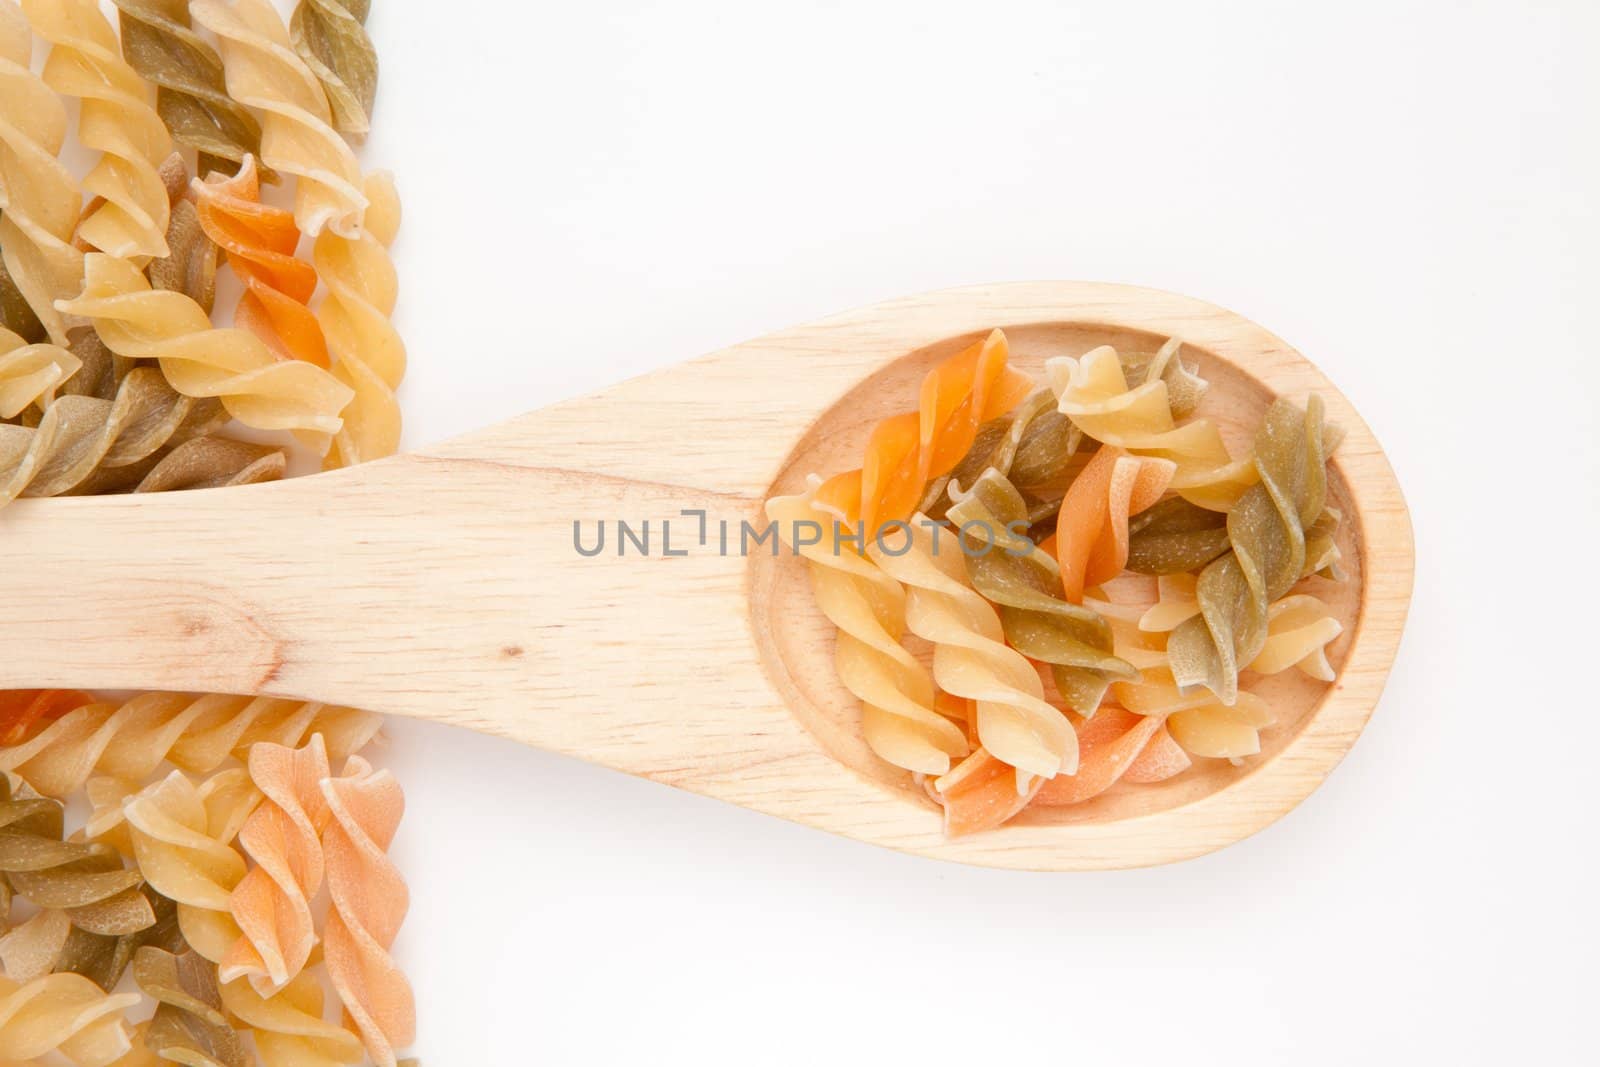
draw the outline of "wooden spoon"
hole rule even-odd
[[[1270,333],[1221,308],[1165,292],[1097,283],[1028,283],[966,288],[901,299],[790,329],[406,455],[309,478],[216,491],[20,501],[0,513],[0,538],[10,562],[0,632],[0,686],[198,690],[319,700],[451,723],[531,744],[878,845],[944,859],[1017,868],[1072,870],[1148,865],[1202,854],[1261,829],[1308,795],[1351,746],[1374,707],[1399,640],[1411,588],[1413,553],[1408,515],[1388,461],[1355,410],[1308,361]],[[1049,355],[1078,354],[1101,342],[1147,352],[1176,335],[1213,385],[1204,408],[1239,448],[1272,395],[1320,393],[1346,434],[1332,464],[1332,498],[1346,513],[1344,552],[1351,578],[1333,600],[1347,630],[1331,652],[1340,676],[1331,686],[1288,672],[1261,682],[1280,718],[1257,756],[1237,767],[1216,760],[1160,785],[1124,786],[1078,807],[1026,812],[1012,826],[947,841],[938,812],[906,774],[879,762],[861,742],[856,705],[833,676],[831,631],[812,602],[802,563],[765,545],[739,555],[740,522],[762,526],[761,502],[818,474],[856,466],[872,421],[915,406],[916,383],[931,364],[994,327],[1006,329],[1016,365],[1035,372]],[[618,555],[617,520],[639,535],[649,521],[649,552]],[[604,521],[606,550],[587,558],[574,545],[591,549]]]

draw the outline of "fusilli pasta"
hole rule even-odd
[[[1307,561],[1305,531],[1322,516],[1326,500],[1326,456],[1321,399],[1312,395],[1304,411],[1281,397],[1268,410],[1256,439],[1254,462],[1260,481],[1244,493],[1227,516],[1231,551],[1206,566],[1196,583],[1200,615],[1180,624],[1167,641],[1174,679],[1182,687],[1205,685],[1224,705],[1236,702],[1238,669],[1255,658],[1266,640],[1269,604],[1283,596],[1302,576]]]
[[[1120,704],[1134,713],[1163,719],[1173,739],[1188,752],[1198,756],[1235,759],[1260,752],[1259,731],[1274,722],[1270,706],[1260,697],[1245,691],[1237,691],[1233,704],[1224,704],[1213,694],[1203,689],[1180,690],[1169,669],[1146,668],[1137,681],[1115,683],[1112,690]]]
[[[194,20],[220,39],[228,93],[238,102],[262,114],[261,158],[268,167],[296,177],[295,216],[302,232],[315,236],[327,227],[344,237],[358,237],[367,203],[360,187],[360,171],[351,148],[334,129],[326,93],[314,74],[291,49],[288,31],[268,0],[239,0],[230,6],[217,0],[193,0],[189,9]]]
[[[57,345],[66,344],[66,326],[53,301],[72,294],[80,283],[82,254],[70,243],[83,203],[78,183],[56,157],[65,141],[67,114],[55,92],[30,70],[32,40],[25,17],[12,0],[0,0],[0,249],[6,271],[30,312]],[[3,325],[15,329],[10,314]]]
[[[358,137],[368,133],[378,78],[378,62],[375,49],[363,25],[370,9],[370,0],[300,0],[291,17],[290,28],[295,50],[321,82],[331,107],[335,128]]]
[[[174,391],[155,367],[130,371],[117,388],[115,400],[107,401],[85,396],[61,396],[48,406],[35,427],[0,425],[0,506],[20,496],[53,496],[76,490],[99,469],[137,463],[164,447],[211,431],[227,418],[215,402],[193,400]]]
[[[1190,398],[1182,395],[1174,404],[1173,380],[1188,382],[1183,388],[1199,390],[1198,379],[1185,370],[1181,379],[1168,372],[1173,366],[1183,370],[1176,340],[1168,342],[1139,385],[1131,385],[1115,350],[1103,345],[1076,359],[1061,356],[1046,362],[1046,370],[1061,410],[1089,437],[1134,453],[1168,459],[1177,465],[1170,486],[1194,504],[1225,511],[1256,476],[1249,459],[1232,460],[1214,423],[1200,418],[1179,425],[1175,419],[1193,405]]]
[[[0,326],[0,418],[12,418],[37,401],[51,399],[56,386],[70,377],[82,366],[80,360],[66,349],[54,344],[28,344],[18,335]]]
[[[231,756],[247,758],[250,747],[260,741],[295,747],[315,733],[322,735],[333,759],[345,759],[365,745],[382,725],[379,715],[347,708],[263,697],[146,693],[122,703],[93,703],[68,711],[35,734],[0,751],[0,769],[17,774],[46,796],[66,796],[83,787],[90,775],[102,775],[129,782],[142,782],[157,772],[164,761],[192,774],[211,774]]]
[[[246,873],[246,861],[231,844],[244,821],[261,798],[242,769],[220,771],[197,787],[179,770],[130,798],[123,809],[137,866],[154,890],[178,903],[178,923],[185,940],[207,960],[218,961],[240,933],[229,912],[229,895]]]
[[[23,1061],[57,1052],[79,1067],[107,1067],[130,1049],[130,1042],[121,1018],[124,1010],[139,1000],[136,994],[108,995],[83,976],[72,974],[54,974],[21,984],[0,975],[0,1057]]]
[[[862,731],[871,750],[891,764],[921,773],[942,774],[949,770],[951,758],[963,756],[969,750],[964,732],[936,709],[934,685],[927,669],[900,644],[905,626],[905,596],[901,585],[867,560],[821,533],[837,531],[831,516],[814,507],[815,480],[805,494],[770,499],[765,511],[782,536],[806,558],[818,607],[839,630],[835,652],[839,680],[862,702]],[[814,529],[820,537],[816,544],[798,545],[809,537],[798,531]]]
[[[159,1006],[142,1035],[145,1046],[163,1060],[206,1067],[250,1067],[254,1062],[222,1009],[216,966],[192,951],[175,953],[147,946],[136,953],[132,963],[134,979],[142,991],[156,1000]]]
[[[240,329],[214,329],[202,307],[181,293],[151,289],[147,280],[130,262],[92,253],[85,258],[86,286],[83,296],[60,305],[63,309],[88,316],[105,344],[114,352],[132,358],[157,359],[168,382],[187,397],[220,397],[225,409],[242,423],[260,429],[293,429],[331,435],[341,427],[339,413],[351,398],[351,390],[320,368],[301,361],[279,361],[257,337]]]
[[[1065,715],[1044,699],[1042,684],[1033,664],[1007,644],[998,612],[968,584],[962,549],[952,534],[919,517],[910,524],[906,551],[895,556],[875,542],[867,552],[883,571],[907,588],[906,617],[908,629],[934,645],[933,675],[941,690],[974,701],[978,737],[986,751],[1016,769],[1017,792],[1026,792],[1030,777],[1052,778],[1059,773],[1072,773],[1076,765],[1076,739]]]
[[[1175,473],[1175,465],[1169,460],[1132,456],[1115,447],[1102,447],[1070,487],[1063,499],[1056,524],[1056,550],[1066,599],[1078,604],[1086,591],[1122,573],[1129,556],[1129,517],[1159,501]]]
[[[23,0],[23,8],[36,32],[53,45],[43,71],[43,81],[58,92],[81,101],[78,138],[85,147],[103,154],[81,185],[85,193],[100,200],[77,225],[77,236],[90,246],[114,256],[148,258],[168,255],[165,235],[170,203],[158,169],[172,150],[170,135],[150,102],[146,85],[121,57],[116,33],[94,0]]]
[[[198,171],[203,175],[216,170],[232,173],[247,154],[260,153],[260,127],[246,109],[227,95],[222,60],[215,50],[192,29],[186,0],[112,0],[118,9],[123,57],[145,79],[157,87],[156,109],[175,141],[198,150]]]
[[[334,359],[333,374],[352,389],[354,397],[344,413],[344,425],[334,438],[327,464],[347,466],[393,454],[398,449],[401,430],[400,410],[395,394],[407,367],[404,343],[390,320],[398,294],[397,276],[388,252],[400,223],[400,203],[390,175],[376,172],[365,177],[364,189],[369,202],[363,236],[352,240],[328,231],[316,238],[312,257],[327,292],[316,313]]]
[[[313,974],[303,972],[287,984],[283,991],[265,999],[247,982],[231,982],[221,986],[221,998],[226,1009],[251,1031],[256,1049],[264,1063],[310,1067],[337,1067],[360,1062],[365,1057],[362,1041],[353,1033],[324,1019],[324,992],[321,984]]]
[[[1034,660],[1050,665],[1057,689],[1069,708],[1081,715],[1094,715],[1112,678],[1134,676],[1133,666],[1115,656],[1113,633],[1105,620],[1093,610],[1063,598],[1061,570],[1053,559],[1019,531],[1026,526],[1026,506],[1020,494],[998,469],[990,468],[968,489],[951,486],[954,502],[947,516],[974,545],[965,555],[966,576],[974,589],[997,608],[1006,638],[1012,647]]]
[[[209,239],[226,253],[228,263],[246,287],[235,312],[235,322],[261,338],[280,358],[304,360],[325,368],[329,364],[328,350],[320,324],[307,306],[317,285],[317,270],[294,255],[301,236],[290,212],[261,203],[254,156],[247,156],[234,177],[213,174],[206,180],[193,182],[199,221]]]
[[[331,903],[324,939],[325,962],[330,979],[377,1067],[396,1067],[395,1051],[414,1041],[415,1009],[412,988],[389,952],[408,907],[409,893],[396,865],[386,855],[404,810],[400,785],[387,770],[375,771],[360,757],[349,758],[340,777],[325,779],[322,785],[331,816],[323,838],[327,880]]]
[[[322,735],[315,735],[298,750],[274,744],[256,744],[248,752],[250,779],[266,798],[240,830],[240,846],[256,864],[236,887],[231,898],[232,915],[243,933],[220,962],[218,974],[225,983],[247,978],[264,996],[277,992],[306,966],[317,939],[310,902],[322,886],[324,864],[320,836],[330,816],[321,782],[332,774]]]

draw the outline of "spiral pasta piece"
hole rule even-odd
[[[396,865],[385,855],[403,814],[403,798],[399,784],[387,770],[375,772],[361,757],[351,757],[340,777],[324,779],[322,786],[331,817],[323,837],[327,882],[331,900],[324,941],[326,969],[335,989],[377,1067],[396,1067],[395,1051],[414,1041],[415,1009],[412,988],[389,952],[408,907],[409,893]]]
[[[1157,503],[1174,476],[1175,466],[1170,460],[1132,456],[1115,447],[1102,447],[1064,495],[1056,523],[1056,551],[1066,598],[1075,603],[1082,602],[1086,588],[1099,585],[1123,572],[1129,557],[1129,517]]]
[[[1179,426],[1175,413],[1193,407],[1189,396],[1174,397],[1174,381],[1186,382],[1182,389],[1194,389],[1197,379],[1182,366],[1176,339],[1165,345],[1139,385],[1131,386],[1116,351],[1107,345],[1096,348],[1080,358],[1058,357],[1045,363],[1048,379],[1058,398],[1058,406],[1089,438],[1130,452],[1170,460],[1176,465],[1170,486],[1186,499],[1214,510],[1227,510],[1256,476],[1250,459],[1233,460],[1216,426],[1207,419],[1195,419]],[[1169,372],[1172,366],[1184,371],[1180,376]]]
[[[910,518],[930,481],[952,470],[969,452],[981,424],[1010,410],[1032,391],[1031,379],[1007,366],[1009,348],[1003,332],[995,329],[988,336],[935,366],[922,381],[918,410],[881,421],[868,439],[863,468],[830,478],[817,493],[820,502],[839,509],[845,525],[854,526],[859,519],[871,534],[885,524]]]
[[[326,93],[336,128],[359,138],[370,130],[370,117],[376,93],[378,66],[376,51],[364,26],[370,7],[370,0],[300,0],[291,17],[290,28],[295,50],[320,81]]]
[[[346,466],[390,455],[398,449],[401,430],[401,415],[395,392],[406,370],[406,346],[390,320],[398,294],[397,276],[388,251],[400,223],[400,203],[391,177],[381,172],[366,176],[364,189],[369,201],[363,235],[353,241],[327,230],[315,240],[312,260],[328,292],[316,313],[334,358],[333,374],[353,390],[354,398],[344,412],[344,425],[334,439],[327,464]]]
[[[121,1014],[140,999],[136,994],[108,995],[83,976],[72,974],[54,974],[22,984],[0,975],[0,1056],[10,1060],[27,1060],[57,1052],[78,1067],[107,1067],[130,1050],[130,1042]]]
[[[320,835],[330,815],[321,787],[322,780],[331,776],[328,755],[321,735],[298,749],[259,743],[249,750],[248,763],[251,780],[266,798],[246,822],[240,833],[240,845],[255,865],[233,891],[230,910],[243,933],[220,962],[218,972],[224,983],[246,978],[265,996],[277,992],[305,967],[317,940],[310,903],[321,887],[324,867]]]
[[[301,236],[291,212],[261,203],[255,157],[247,155],[235,176],[213,175],[192,185],[199,221],[207,237],[226,253],[228,263],[245,287],[235,313],[235,322],[263,340],[279,358],[303,360],[325,368],[329,365],[328,348],[316,317],[307,306],[317,284],[317,270],[294,255]]]
[[[967,578],[973,588],[998,609],[1004,635],[1012,647],[1035,661],[1050,665],[1058,691],[1070,709],[1083,716],[1094,715],[1112,678],[1134,676],[1133,666],[1116,656],[1112,628],[1096,611],[1063,598],[1061,570],[1052,558],[1024,535],[1028,513],[1022,496],[997,468],[988,469],[967,489],[952,484],[953,503],[946,516],[973,545],[964,555]]]
[[[207,433],[227,418],[216,402],[190,399],[174,391],[157,369],[146,367],[129,372],[117,388],[115,399],[107,401],[85,396],[61,396],[48,406],[35,427],[0,425],[0,507],[20,496],[52,496],[76,491],[99,470],[136,464],[167,446]]]
[[[1260,481],[1245,492],[1227,515],[1231,551],[1209,564],[1197,579],[1196,594],[1201,614],[1178,625],[1167,642],[1173,676],[1179,686],[1204,685],[1226,706],[1236,702],[1238,670],[1259,655],[1266,640],[1270,604],[1286,594],[1303,573],[1306,565],[1306,530],[1322,516],[1326,500],[1326,456],[1322,400],[1313,394],[1304,410],[1282,397],[1269,408],[1255,442],[1255,461]]]
[[[262,741],[295,748],[315,733],[322,735],[332,759],[344,759],[358,751],[376,734],[382,719],[374,714],[343,707],[262,697],[160,693],[145,693],[121,703],[91,703],[66,712],[31,736],[0,751],[0,770],[17,774],[46,796],[66,797],[83,787],[92,774],[127,782],[142,782],[157,772],[165,761],[194,775],[211,774],[231,756],[247,758],[250,747]],[[106,829],[91,821],[91,833]]]
[[[834,656],[841,683],[862,702],[862,730],[869,747],[888,763],[919,773],[944,774],[952,758],[965,755],[969,748],[964,732],[936,709],[934,683],[927,669],[900,644],[905,628],[905,593],[898,582],[831,536],[838,529],[831,516],[814,507],[815,479],[804,494],[770,499],[765,510],[781,537],[807,560],[815,600],[828,619],[839,629]]]
[[[261,129],[253,117],[227,94],[221,57],[191,26],[187,0],[112,0],[118,9],[123,57],[146,80],[157,87],[156,110],[177,143],[197,149],[201,175],[217,170],[232,173],[247,154],[259,153]]]
[[[1140,716],[1120,708],[1108,707],[1093,719],[1082,722],[1077,728],[1080,756],[1079,772],[1071,777],[1061,776],[1046,783],[1033,801],[1042,806],[1062,806],[1085,802],[1101,794],[1132,774],[1148,782],[1169,777],[1188,766],[1187,757],[1177,748],[1178,759],[1174,760],[1164,754],[1164,745],[1171,744],[1163,719],[1156,716]],[[1135,774],[1142,760],[1146,761],[1143,774]],[[1161,756],[1159,764],[1154,756]]]
[[[132,965],[135,980],[141,990],[158,1002],[157,1010],[142,1034],[143,1045],[162,1060],[203,1067],[248,1067],[255,1063],[223,1011],[216,966],[192,951],[175,953],[150,946],[136,952]]]
[[[130,490],[136,494],[256,484],[281,479],[287,470],[287,456],[283,449],[214,435],[191,438],[164,452],[147,469],[143,464],[131,469],[141,475]]]
[[[247,982],[226,983],[221,988],[221,998],[226,1010],[251,1030],[256,1049],[264,1063],[291,1065],[295,1067],[336,1067],[360,1062],[365,1057],[362,1041],[353,1033],[324,1019],[324,990],[314,974],[302,972],[274,996],[264,997]]]
[[[146,278],[130,262],[92,253],[85,258],[86,288],[79,298],[59,305],[65,310],[88,316],[105,344],[115,353],[131,358],[158,360],[164,375],[177,391],[191,397],[218,397],[230,415],[257,429],[291,429],[331,435],[341,427],[339,413],[351,399],[351,390],[319,367],[297,360],[279,361],[257,337],[241,329],[213,329],[203,308],[182,293],[152,290]]]
[[[1206,757],[1237,759],[1260,753],[1259,732],[1275,721],[1270,707],[1261,697],[1239,690],[1233,703],[1227,705],[1206,689],[1180,689],[1168,668],[1156,667],[1145,669],[1138,680],[1113,684],[1116,700],[1133,713],[1163,720],[1173,740],[1190,754]]]
[[[906,618],[908,629],[934,645],[933,675],[938,686],[948,693],[974,701],[978,740],[989,753],[1016,769],[1017,793],[1027,792],[1032,777],[1051,778],[1060,773],[1074,773],[1077,758],[1076,739],[1065,715],[1045,700],[1039,674],[1025,656],[1008,645],[998,612],[968,584],[962,549],[954,535],[918,515],[911,523],[904,552],[896,555],[874,542],[867,554],[888,575],[907,589]]]
[[[11,746],[30,736],[44,724],[54,721],[69,712],[93,702],[88,694],[74,690],[53,689],[49,690],[13,690],[0,692],[0,746]]]
[[[1275,674],[1292,667],[1317,680],[1332,681],[1335,675],[1326,655],[1327,646],[1339,637],[1344,629],[1327,604],[1313,594],[1299,593],[1283,597],[1268,606],[1265,642],[1246,668],[1261,674]],[[1183,622],[1200,615],[1196,581],[1191,575],[1179,575],[1161,579],[1159,600],[1141,616],[1140,627],[1149,632],[1171,631]]]
[[[58,92],[81,101],[78,141],[102,155],[82,184],[83,191],[99,201],[77,225],[77,236],[90,246],[113,256],[148,258],[168,255],[165,236],[170,203],[158,169],[172,151],[171,137],[150,101],[145,83],[121,57],[116,33],[94,0],[23,0],[23,7],[35,31],[53,45],[43,71],[43,81]]]
[[[125,869],[120,857],[105,847],[63,840],[64,820],[62,804],[52,799],[14,794],[8,779],[0,778],[0,869],[13,891],[44,909],[62,909],[71,924],[93,933],[114,936],[143,930],[155,923],[155,915],[138,889],[143,880],[137,871]]]
[[[178,925],[186,941],[207,960],[219,961],[240,934],[229,910],[229,897],[246,872],[246,860],[231,844],[246,818],[261,798],[242,768],[218,772],[198,786],[178,770],[127,800],[123,809],[136,862],[152,888],[178,904]]]
[[[0,418],[12,418],[37,401],[51,399],[56,386],[72,376],[81,366],[81,361],[68,350],[53,344],[28,344],[16,333],[0,326]]]
[[[53,301],[71,295],[80,282],[82,253],[70,243],[83,204],[79,185],[57,157],[65,138],[68,114],[53,89],[31,71],[32,38],[23,12],[10,0],[0,0],[0,258],[25,307],[57,346],[66,344],[66,326]]]
[[[218,250],[201,225],[196,207],[186,195],[188,187],[187,173],[179,161],[171,176],[181,183],[173,200],[167,233],[169,256],[151,261],[146,271],[153,288],[184,293],[210,315],[215,301]]]
[[[268,0],[239,0],[230,6],[218,0],[194,0],[189,7],[192,19],[219,37],[229,96],[261,114],[261,158],[265,165],[296,178],[295,216],[301,231],[315,236],[326,228],[351,239],[359,235],[367,202],[360,186],[360,172],[352,150],[333,127],[327,96],[317,78],[291,48],[288,30]]]

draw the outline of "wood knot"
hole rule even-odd
[[[510,659],[520,658],[526,654],[526,649],[519,645],[507,645],[502,648],[501,652],[504,657]]]

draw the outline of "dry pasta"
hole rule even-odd
[[[99,161],[82,182],[83,191],[98,201],[78,224],[77,236],[90,246],[113,256],[147,258],[165,256],[169,200],[158,169],[172,151],[170,136],[150,101],[148,87],[120,55],[116,33],[94,0],[23,0],[23,7],[36,33],[53,45],[43,71],[43,80],[58,92],[81,101],[78,138],[85,147],[101,153]]]
[[[104,343],[113,351],[126,357],[158,360],[163,373],[174,389],[190,397],[218,397],[230,415],[257,429],[291,429],[331,435],[342,425],[338,414],[350,400],[351,390],[320,368],[301,361],[279,361],[259,339],[242,329],[213,329],[204,310],[185,294],[153,289],[131,262],[93,253],[85,258],[86,286],[82,296],[60,306],[90,318]]]
[[[72,974],[53,974],[23,984],[0,975],[0,1056],[12,1060],[27,1060],[57,1052],[78,1067],[107,1067],[130,1049],[129,1037],[122,1021],[122,1012],[140,999],[136,994],[108,995],[83,976]]]
[[[279,991],[306,966],[317,940],[311,904],[323,881],[323,855],[320,837],[330,815],[321,784],[331,774],[326,748],[321,735],[314,735],[307,744],[297,749],[266,743],[254,745],[247,754],[250,777],[265,799],[245,823],[239,838],[242,849],[255,865],[233,891],[230,907],[242,934],[219,963],[219,975],[225,983],[247,978],[265,997]]]
[[[193,400],[174,391],[155,367],[131,370],[117,388],[115,400],[107,401],[85,396],[61,396],[48,406],[35,427],[0,425],[0,506],[20,496],[52,496],[76,490],[100,468],[121,467],[140,462],[165,446],[207,433],[226,420],[221,408],[213,402]]]
[[[344,425],[335,436],[327,464],[346,466],[393,454],[399,447],[401,416],[395,392],[406,370],[406,353],[403,341],[390,320],[398,294],[397,275],[388,252],[400,223],[400,203],[391,178],[385,173],[368,174],[363,187],[369,201],[364,232],[360,238],[347,239],[328,230],[316,239],[312,256],[327,293],[316,314],[334,358],[333,374],[353,390],[354,397],[344,413]]]
[[[1115,349],[1102,345],[1078,359],[1059,357],[1045,364],[1061,412],[1069,417],[1089,438],[1136,453],[1167,459],[1177,464],[1171,487],[1193,502],[1217,510],[1226,510],[1256,475],[1248,459],[1232,460],[1215,425],[1201,418],[1179,425],[1176,420],[1171,373],[1145,377],[1138,385],[1131,385]],[[1175,340],[1163,348],[1165,367],[1182,366]],[[1190,400],[1181,396],[1175,408],[1181,413]],[[1183,381],[1197,381],[1187,373]]]
[[[414,1041],[415,1007],[411,985],[389,952],[408,908],[409,893],[396,865],[386,855],[404,810],[400,785],[387,770],[375,771],[361,757],[350,757],[339,777],[325,779],[321,786],[331,814],[323,839],[328,887],[331,903],[324,939],[325,963],[333,986],[377,1067],[396,1067],[395,1051]]]
[[[360,187],[360,172],[352,150],[331,125],[332,118],[325,92],[313,73],[291,49],[288,31],[268,0],[239,0],[231,5],[215,0],[193,0],[190,16],[220,39],[228,92],[234,99],[261,114],[261,159],[267,166],[296,178],[295,216],[302,232],[316,236],[326,227],[345,237],[358,237],[367,203]]]
[[[250,747],[260,741],[297,747],[314,733],[322,734],[332,758],[343,759],[359,750],[375,735],[382,721],[377,715],[343,707],[263,697],[146,693],[121,703],[93,703],[65,712],[32,735],[0,750],[0,769],[19,775],[47,796],[66,796],[82,789],[91,775],[101,775],[128,782],[143,782],[167,763],[192,774],[203,775],[217,770],[232,756],[247,758]]]
[[[971,549],[963,553],[967,577],[973,588],[997,608],[1008,643],[1029,658],[1050,665],[1058,691],[1069,708],[1081,715],[1094,715],[1112,678],[1133,676],[1133,667],[1115,655],[1112,629],[1097,612],[1063,598],[1060,566],[1018,530],[1026,526],[1026,507],[1021,495],[998,469],[990,468],[968,489],[951,488],[955,501],[947,517],[972,543]]]
[[[58,346],[66,344],[66,324],[53,302],[74,292],[81,277],[82,253],[70,242],[83,204],[77,181],[56,157],[66,139],[67,113],[53,89],[31,71],[32,38],[22,11],[10,0],[0,0],[0,248],[6,271],[28,313]],[[4,325],[28,337],[21,315],[7,315]]]
[[[370,9],[370,0],[300,0],[291,16],[290,29],[295,50],[317,77],[326,92],[336,129],[358,137],[370,130],[370,117],[376,93],[378,66],[376,52],[363,25]]]
[[[314,975],[304,971],[275,996],[264,998],[247,982],[225,983],[220,990],[225,1009],[250,1030],[255,1047],[264,1062],[302,1067],[335,1067],[361,1062],[364,1058],[363,1042],[349,1031],[324,1019],[324,990]]]
[[[213,47],[192,30],[187,0],[112,0],[118,9],[123,54],[128,63],[146,80],[157,87],[155,108],[176,142],[198,150],[198,169],[202,175],[218,170],[231,173],[247,154],[260,153],[260,126],[246,109],[227,95],[222,60]]]
[[[143,1045],[163,1060],[206,1067],[249,1067],[255,1062],[223,1011],[216,966],[192,951],[175,953],[152,946],[139,949],[132,962],[135,981],[143,992],[157,1001],[159,1006],[142,1035]]]
[[[198,787],[179,770],[130,798],[122,808],[137,865],[153,889],[178,903],[178,925],[186,941],[207,960],[218,961],[240,934],[229,912],[229,896],[246,872],[245,858],[231,845],[244,821],[261,798],[242,769],[229,769],[211,776]]]
[[[67,349],[53,344],[27,344],[19,335],[0,326],[0,418],[13,418],[37,401],[48,402],[53,396],[55,388],[78,371],[82,362]]]
[[[1031,777],[1050,778],[1059,773],[1072,773],[1076,763],[1076,741],[1066,717],[1044,699],[1042,684],[1033,664],[1007,643],[997,610],[969,586],[962,551],[952,535],[924,521],[912,520],[905,552],[894,555],[875,542],[869,549],[869,558],[907,589],[906,618],[908,629],[934,645],[933,675],[938,686],[953,695],[974,701],[977,735],[984,749],[1016,770],[1017,792],[1026,792]]]
[[[1326,499],[1325,440],[1320,397],[1312,396],[1304,411],[1285,399],[1276,400],[1265,416],[1255,444],[1255,463],[1260,481],[1243,494],[1227,516],[1231,551],[1205,567],[1195,587],[1201,614],[1178,625],[1168,641],[1174,679],[1181,686],[1205,685],[1223,704],[1235,703],[1238,670],[1257,656],[1267,637],[1268,607],[1302,577],[1307,560],[1305,530],[1322,516]]]
[[[862,723],[866,742],[886,762],[918,773],[943,774],[949,769],[951,758],[966,755],[968,746],[964,732],[936,709],[932,675],[900,643],[905,627],[904,588],[872,563],[821,534],[836,529],[831,516],[814,507],[815,482],[804,494],[775,498],[767,502],[766,513],[788,544],[795,545],[813,525],[819,534],[817,543],[797,548],[807,558],[813,591],[820,609],[839,630],[834,654],[840,680],[862,703]]]
[[[291,212],[261,203],[255,157],[248,155],[235,176],[212,175],[206,180],[192,183],[200,223],[207,237],[226,253],[228,263],[246,287],[235,312],[235,323],[261,338],[281,358],[304,360],[324,368],[329,364],[328,350],[321,326],[307,306],[317,285],[317,271],[294,255],[301,236]]]

